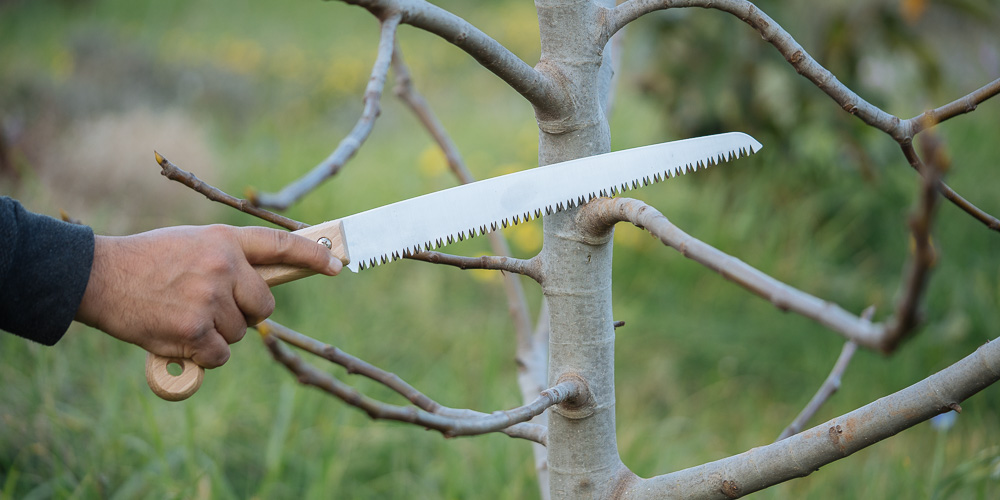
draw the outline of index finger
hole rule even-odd
[[[342,262],[324,246],[307,238],[285,231],[261,227],[243,227],[238,229],[238,236],[243,251],[249,263],[253,265],[272,264],[281,264],[310,269],[316,272],[332,276],[338,274],[343,266]]]

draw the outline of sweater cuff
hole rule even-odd
[[[92,229],[86,226],[67,223],[50,217],[29,212],[17,202],[0,204],[0,234],[5,240],[1,246],[0,265],[0,328],[14,334],[48,345],[53,345],[63,336],[75,317],[90,277],[94,251],[94,235]]]

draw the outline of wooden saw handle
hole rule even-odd
[[[181,401],[193,395],[200,387],[204,377],[204,368],[189,359],[164,357],[151,353],[147,353],[146,364],[146,380],[151,390],[162,399],[169,401]],[[294,233],[311,239],[330,248],[331,253],[340,259],[345,266],[350,262],[341,220],[334,220],[295,231]],[[287,265],[262,265],[253,267],[269,285],[274,286],[316,274],[313,270]],[[170,374],[167,367],[172,364],[179,365],[181,369],[180,375]]]

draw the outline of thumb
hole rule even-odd
[[[342,270],[343,264],[324,246],[307,238],[285,231],[261,227],[240,227],[237,234],[240,244],[248,262],[253,265],[272,264],[283,264],[310,269],[319,273],[334,276]]]

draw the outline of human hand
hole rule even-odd
[[[274,301],[268,286],[252,266],[267,264],[285,264],[306,268],[331,276],[341,272],[342,263],[324,247],[306,238],[280,230],[257,227],[239,227],[214,225],[171,227],[125,237],[97,236],[90,279],[76,316],[77,320],[164,357],[187,358],[206,368],[222,366],[230,356],[229,344],[240,341],[248,326],[257,324],[273,313]]]

